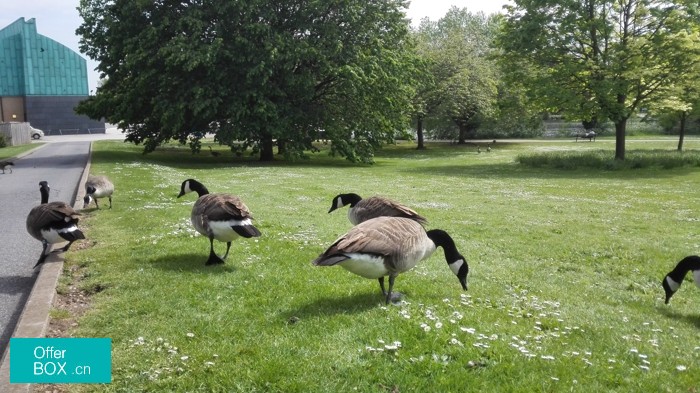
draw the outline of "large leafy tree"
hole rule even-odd
[[[419,136],[419,148],[421,148],[421,135],[424,123],[434,125],[444,125],[448,123],[458,130],[458,142],[463,143],[479,126],[482,118],[492,115],[496,106],[498,77],[495,64],[490,57],[490,44],[496,33],[496,17],[470,12],[465,8],[452,7],[443,18],[436,22],[424,19],[416,31],[419,55],[426,65],[427,77],[419,89],[416,97],[415,114]]]
[[[106,80],[94,96],[80,105],[77,110],[92,117],[102,117],[126,130],[127,140],[144,144],[146,153],[172,138],[196,148],[205,133],[214,132],[217,140],[236,149],[250,147],[259,152],[261,160],[272,160],[275,142],[289,155],[302,155],[322,131],[332,142],[332,151],[353,160],[370,161],[374,149],[391,140],[396,130],[404,127],[411,104],[414,64],[408,38],[408,23],[403,14],[405,0],[293,0],[282,2],[255,0],[212,1],[208,0],[81,0],[79,10],[84,22],[79,28],[82,51],[99,62],[98,69]]]
[[[664,86],[671,84],[686,73],[699,51],[698,38],[693,29],[694,19],[689,16],[689,1],[627,0],[513,0],[514,5],[508,7],[499,44],[504,50],[503,63],[509,70],[508,75],[516,80],[525,81],[531,94],[553,111],[559,111],[588,122],[607,118],[616,125],[616,158],[623,160],[625,155],[625,134],[627,121],[640,107],[666,93]]]

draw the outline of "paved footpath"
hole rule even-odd
[[[52,254],[40,268],[32,269],[42,250],[41,243],[28,235],[25,224],[27,213],[40,202],[39,181],[47,180],[51,188],[49,201],[63,201],[75,206],[82,193],[80,187],[89,164],[91,141],[103,139],[123,139],[123,134],[113,131],[106,134],[63,136],[49,136],[42,139],[45,144],[14,160],[13,173],[0,174],[0,240],[0,326],[0,358],[4,358],[0,368],[0,391],[19,391],[20,385],[8,385],[6,350],[10,339],[15,334],[22,337],[43,336],[57,280],[62,268],[62,254]],[[21,334],[17,334],[18,322],[24,330]],[[23,385],[25,392],[28,385]]]

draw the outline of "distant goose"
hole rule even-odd
[[[201,234],[209,238],[210,242],[210,255],[205,265],[223,264],[228,255],[232,240],[241,237],[248,238],[261,236],[260,232],[252,223],[252,214],[242,200],[236,196],[220,193],[210,194],[207,188],[201,183],[193,179],[187,179],[182,184],[178,198],[190,192],[197,192],[199,196],[192,209],[191,221],[195,229]],[[227,243],[226,252],[223,257],[219,257],[214,253],[213,239]]]
[[[666,298],[665,299],[665,304],[669,303],[670,299],[680,287],[687,273],[692,271],[695,283],[700,288],[700,256],[688,256],[681,260],[673,270],[665,276],[662,282],[662,285],[665,291]]]
[[[43,245],[42,254],[34,267],[44,262],[49,244],[54,244],[68,241],[67,245],[60,250],[67,251],[73,242],[79,239],[85,239],[84,235],[77,225],[80,214],[75,211],[72,207],[63,202],[54,202],[48,203],[50,188],[46,181],[40,181],[41,204],[33,208],[29,213],[26,220],[26,227],[29,234],[36,239],[41,241]]]
[[[375,196],[363,199],[357,194],[354,193],[338,194],[333,200],[329,213],[339,208],[349,204],[348,217],[349,221],[354,225],[358,224],[369,219],[383,216],[396,217],[403,217],[412,219],[422,224],[426,224],[427,220],[416,212],[404,205],[385,197]]]
[[[110,205],[110,210],[112,207],[112,195],[114,191],[114,186],[110,180],[105,176],[97,176],[89,175],[85,184],[86,196],[85,194],[83,208],[87,208],[93,199],[96,206],[99,210],[98,198],[108,197]]]
[[[210,145],[209,147],[210,151],[212,155],[212,156],[217,157],[220,155],[220,152],[214,151]]]
[[[437,247],[442,247],[449,267],[458,278],[463,289],[467,291],[467,277],[469,269],[467,261],[458,251],[453,240],[445,231],[437,229],[427,231],[417,222],[411,219],[400,217],[378,217],[361,223],[355,226],[347,233],[335,241],[328,249],[311,263],[316,266],[331,266],[338,265],[353,273],[366,278],[377,279],[387,304],[391,299],[395,279],[398,275],[415,267],[418,262],[431,256]],[[384,276],[389,276],[389,291],[385,291]]]
[[[2,169],[4,175],[6,169],[10,169],[9,170],[11,174],[13,171],[12,167],[14,166],[14,163],[10,161],[0,161],[0,169]]]

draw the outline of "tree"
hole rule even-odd
[[[464,143],[479,126],[482,119],[489,116],[494,112],[497,96],[497,74],[495,65],[490,58],[490,43],[495,34],[495,17],[479,13],[473,14],[466,9],[460,9],[453,6],[442,19],[436,22],[425,19],[421,23],[416,34],[418,43],[417,48],[420,58],[425,62],[428,76],[418,90],[415,117],[417,121],[419,148],[421,147],[421,136],[424,122],[428,120],[433,125],[449,122],[458,129],[458,143]]]
[[[677,151],[682,151],[688,120],[693,115],[697,116],[700,112],[700,91],[697,87],[697,81],[692,84],[687,84],[681,87],[673,86],[669,87],[669,95],[660,100],[653,102],[650,107],[650,113],[664,121],[679,125],[679,139],[677,147]]]
[[[695,20],[690,17],[690,2],[682,1],[626,0],[514,0],[514,5],[508,7],[498,44],[505,50],[501,62],[510,70],[509,77],[526,81],[531,94],[554,112],[561,111],[573,118],[591,122],[605,117],[615,124],[616,142],[615,158],[621,160],[625,158],[625,134],[627,121],[640,107],[664,94],[664,86],[672,84],[688,71],[691,62],[700,52],[698,36],[694,29]]]
[[[216,140],[238,151],[251,147],[263,160],[272,160],[275,143],[282,145],[287,156],[301,156],[322,131],[332,142],[332,151],[351,160],[371,161],[373,150],[392,140],[395,130],[404,128],[411,105],[414,65],[408,34],[408,23],[401,9],[407,7],[404,0],[370,0],[323,1],[295,0],[275,3],[259,0],[209,1],[195,0],[175,1],[81,0],[79,10],[84,21],[77,31],[81,36],[81,50],[98,62],[98,69],[105,80],[95,96],[82,103],[76,110],[93,118],[104,118],[126,130],[128,142],[144,143],[146,153],[173,138],[198,150],[200,139],[208,132],[215,133]]]

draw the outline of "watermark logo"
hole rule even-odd
[[[107,338],[11,338],[9,350],[10,370],[10,383],[111,383],[111,339]]]

